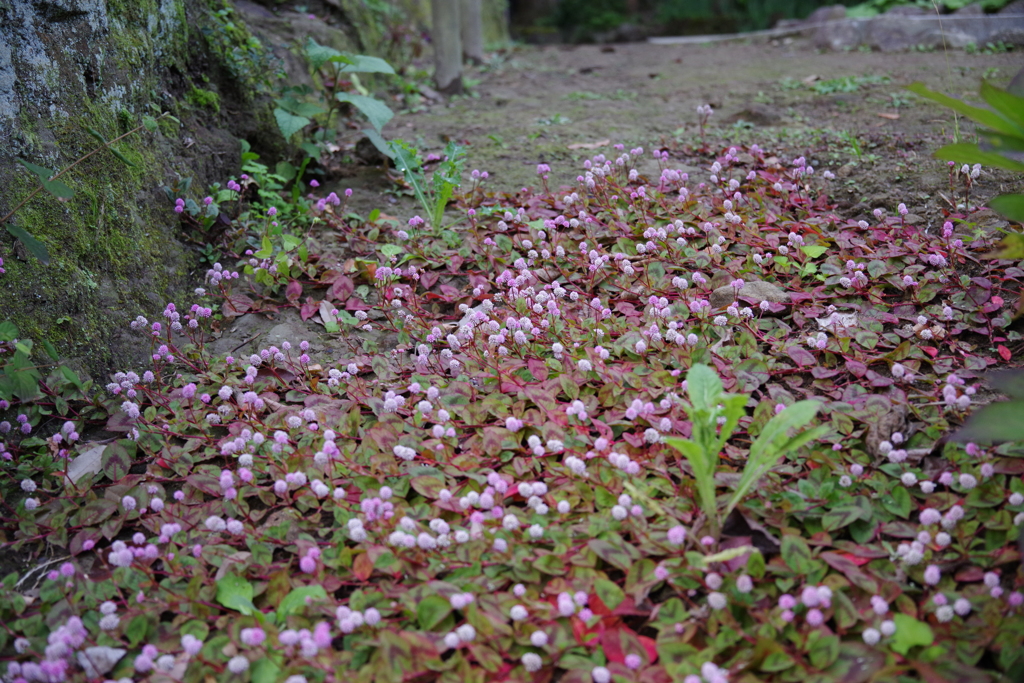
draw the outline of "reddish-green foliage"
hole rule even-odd
[[[982,681],[1021,673],[1024,585],[1016,543],[1024,502],[1019,450],[945,442],[984,391],[980,373],[1007,362],[1022,346],[1007,303],[1021,286],[1022,264],[982,257],[994,241],[962,216],[932,227],[881,209],[870,223],[837,216],[804,159],[785,162],[756,148],[724,151],[702,178],[686,178],[660,149],[661,178],[644,178],[631,169],[642,150],[589,161],[576,188],[491,198],[476,186],[459,201],[460,227],[357,220],[329,201],[308,205],[321,226],[307,238],[290,234],[310,218],[302,200],[282,208],[279,226],[244,212],[226,233],[239,260],[213,268],[196,306],[166,309],[159,324],[137,320],[135,333],[154,350],[151,374],[120,373],[108,387],[108,429],[124,437],[99,443],[70,439],[100,408],[64,399],[54,377],[24,414],[39,436],[9,439],[8,482],[5,490],[5,533],[18,551],[69,557],[68,568],[6,579],[0,607],[0,650],[17,667],[45,660],[48,635],[68,648],[50,653],[79,681],[87,647],[124,649],[105,676],[139,680],[368,681],[678,681],[691,680],[854,681],[914,678]],[[725,509],[754,442],[777,411],[807,398],[820,402],[818,439],[782,457],[718,527],[702,513],[692,470],[665,437],[697,437],[684,378],[697,363],[714,368],[731,398],[707,415],[733,433],[720,452],[714,484]],[[299,339],[240,358],[212,357],[203,346],[222,318],[291,307],[349,345],[347,357],[313,360]],[[66,483],[62,455],[83,457],[100,447],[98,470]],[[75,422],[54,437],[58,415]]]

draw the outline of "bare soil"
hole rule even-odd
[[[696,107],[709,102],[715,109],[707,130],[709,150],[720,153],[727,144],[755,144],[782,157],[806,156],[819,171],[830,169],[839,176],[830,189],[842,212],[856,216],[879,206],[893,211],[899,202],[930,222],[938,219],[949,187],[946,164],[931,158],[932,151],[952,140],[957,127],[952,113],[903,89],[915,80],[956,97],[976,99],[982,77],[1004,87],[1023,64],[1020,53],[966,54],[962,51],[890,53],[861,52],[821,53],[800,39],[771,43],[720,43],[697,45],[620,44],[612,46],[551,46],[518,48],[469,73],[470,94],[401,113],[386,129],[387,136],[404,138],[424,152],[439,152],[450,138],[467,145],[468,167],[489,171],[488,189],[508,192],[539,183],[536,165],[550,164],[552,186],[574,184],[584,159],[598,153],[613,154],[612,143],[670,150],[676,166],[708,167],[712,157],[691,154],[700,144]],[[394,188],[376,171],[355,166],[339,184],[355,189],[355,207],[380,209],[407,219],[417,207],[394,196]],[[1020,186],[1021,178],[997,173],[984,175],[974,189],[980,199]],[[820,94],[805,84],[849,77],[859,84],[857,91]],[[974,126],[960,118],[959,132],[969,139]],[[601,147],[571,149],[572,145],[605,142]],[[353,147],[360,134],[354,133],[347,142]]]

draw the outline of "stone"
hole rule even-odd
[[[913,5],[900,5],[893,8],[886,12],[885,11],[885,16],[889,18],[903,16],[920,16],[929,14],[930,11],[924,8]]]
[[[985,14],[985,11],[980,3],[972,3],[953,12],[953,16],[960,18],[962,17],[977,16],[981,16]]]
[[[739,111],[723,119],[724,122],[730,124],[740,121],[745,121],[760,127],[765,127],[779,125],[783,118],[778,114],[776,110],[760,103],[749,103]]]
[[[774,284],[759,280],[754,280],[745,283],[738,293],[739,298],[751,301],[756,304],[765,301],[773,303],[783,303],[789,301],[789,295]],[[711,308],[716,310],[726,307],[737,299],[737,292],[732,286],[727,285],[713,290],[709,298]]]
[[[1014,2],[1009,3],[1000,10],[999,15],[1024,15],[1024,0],[1014,0]]]
[[[42,193],[14,214],[12,221],[45,245],[52,261],[50,267],[33,257],[5,259],[3,318],[11,320],[25,338],[51,342],[63,358],[75,360],[97,378],[145,359],[148,346],[127,325],[137,314],[153,318],[168,300],[184,303],[196,264],[194,252],[180,237],[180,223],[161,187],[177,171],[192,177],[194,189],[223,181],[240,166],[240,139],[267,137],[253,101],[244,102],[244,82],[229,75],[229,65],[202,40],[191,39],[210,18],[209,4],[200,0],[140,0],[131,2],[6,0],[0,4],[0,188],[0,217],[5,216],[38,185],[16,159],[61,171],[98,146],[88,127],[111,139],[141,124],[151,105],[177,111],[184,124],[181,130],[165,121],[157,132],[138,131],[117,145],[135,166],[123,165],[108,152],[94,154],[62,178],[76,195],[64,203]],[[211,80],[194,85],[234,114],[230,122],[211,109],[173,100],[188,90],[182,75],[206,72]],[[16,254],[19,244],[4,230],[0,235],[0,255]]]
[[[802,22],[806,25],[812,25],[845,19],[847,10],[844,5],[836,4],[837,5],[824,6],[817,8]]]

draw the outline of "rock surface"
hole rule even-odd
[[[890,52],[919,48],[935,49],[950,48],[962,48],[972,44],[979,45],[1001,42],[1011,45],[1024,45],[1024,2],[1014,2],[997,15],[986,15],[978,4],[970,5],[951,15],[936,16],[933,12],[914,6],[897,7],[882,15],[866,18],[825,19],[838,15],[824,13],[813,23],[808,19],[804,24],[816,47],[823,49],[843,50],[865,45],[879,51]]]
[[[0,254],[7,272],[0,276],[0,320],[13,320],[24,337],[52,342],[63,357],[79,359],[79,365],[97,374],[146,351],[126,326],[137,314],[153,315],[169,298],[183,292],[196,262],[178,232],[177,219],[159,185],[173,181],[175,171],[193,178],[196,191],[238,169],[240,151],[237,136],[259,136],[251,109],[240,111],[246,122],[229,130],[224,118],[210,108],[192,106],[183,96],[199,83],[219,106],[235,105],[239,83],[232,84],[225,64],[202,38],[197,26],[210,14],[204,0],[141,0],[137,2],[109,2],[105,0],[63,0],[56,2],[10,0],[0,3],[0,188],[0,217],[6,215],[39,184],[15,159],[20,159],[52,170],[62,170],[98,145],[87,129],[92,128],[109,140],[131,131],[152,108],[173,112],[184,124],[180,129],[164,120],[158,133],[140,132],[126,138],[116,146],[135,166],[123,165],[108,152],[98,153],[61,178],[76,194],[64,203],[43,192],[14,214],[13,223],[45,244],[51,259],[48,266],[35,258],[5,230],[0,231]]]
[[[789,300],[789,295],[774,284],[758,280],[745,283],[738,293],[739,298],[745,299],[755,303],[766,301],[773,303],[783,303]],[[711,309],[719,309],[727,306],[735,301],[737,297],[737,290],[731,284],[714,289],[709,298]]]

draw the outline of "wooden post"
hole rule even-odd
[[[461,0],[461,34],[464,58],[473,64],[481,64],[484,60],[484,50],[482,32],[482,0]]]
[[[449,95],[461,93],[463,89],[462,78],[462,53],[460,11],[461,0],[431,0],[432,16],[432,39],[435,55],[435,83],[439,92]]]

